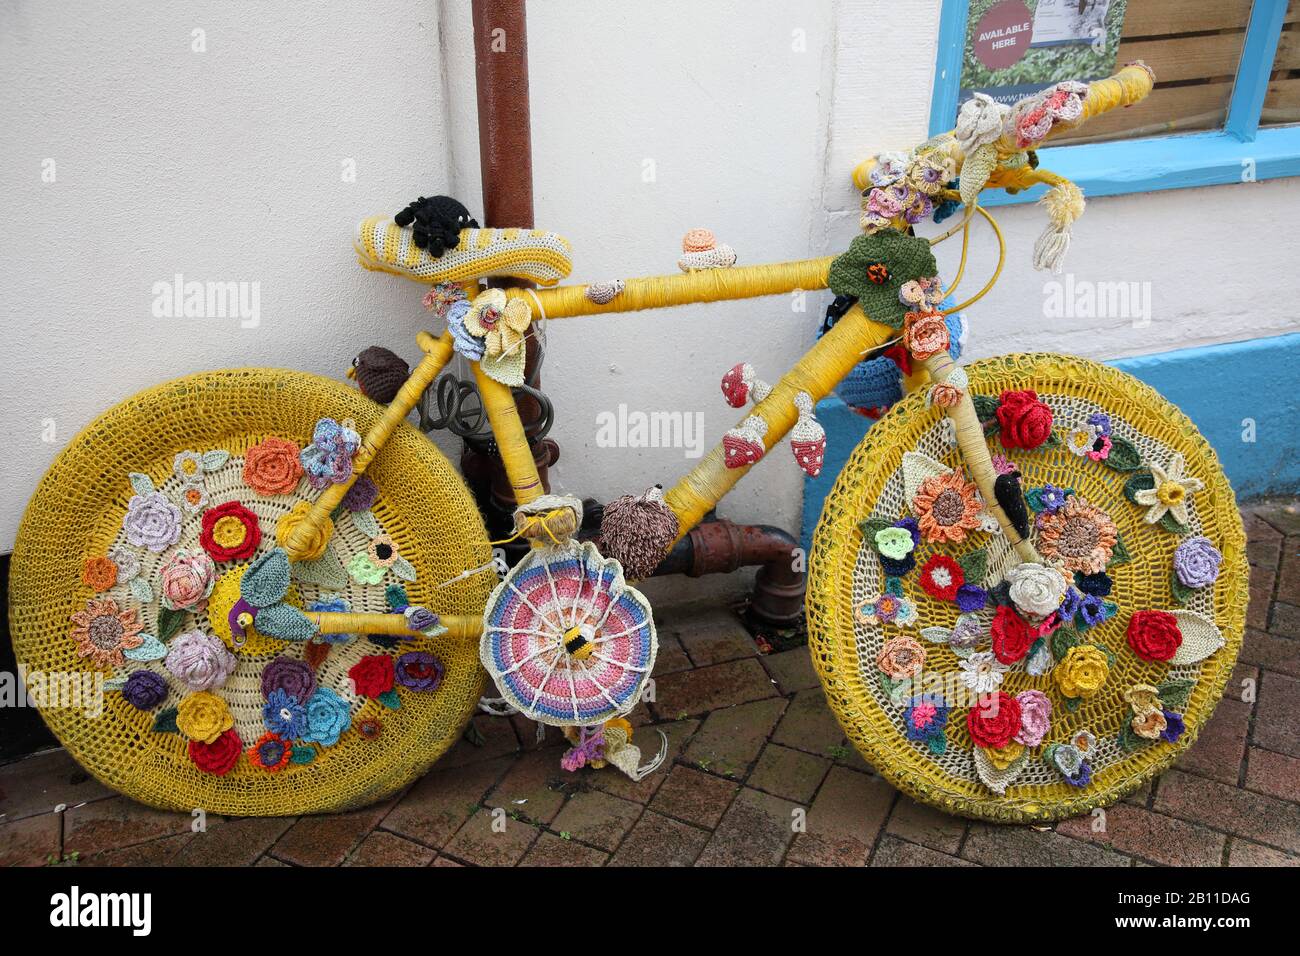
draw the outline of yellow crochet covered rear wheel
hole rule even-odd
[[[233,500],[245,508],[237,519],[260,525],[259,556],[275,546],[275,522],[296,503],[318,495],[306,478],[295,479],[293,455],[268,442],[249,485],[245,453],[271,436],[307,447],[318,418],[351,419],[362,434],[384,410],[343,383],[284,369],[237,369],[192,375],[143,391],[101,415],[76,437],[43,478],[24,515],[12,561],[10,621],[17,656],[35,693],[46,723],[74,757],[103,783],[142,802],[163,808],[235,815],[289,815],[344,810],[384,799],[422,773],[458,739],[484,688],[476,641],[439,636],[388,647],[363,635],[313,648],[256,634],[225,658],[229,627],[213,627],[207,612],[238,598],[237,579],[253,556],[216,562],[211,600],[188,610],[180,627],[164,635],[162,595],[187,603],[187,576],[162,577],[162,564],[180,548],[204,563],[203,513]],[[492,559],[487,536],[471,496],[443,454],[417,430],[403,423],[367,470],[378,495],[368,507],[336,514],[332,569],[321,584],[295,576],[287,603],[335,600],[353,611],[385,612],[406,602],[446,614],[478,615],[496,579],[483,573],[441,588],[440,583]],[[227,738],[196,761],[185,732],[222,726],[182,712],[180,733],[166,715],[183,700],[197,697],[208,671],[169,667],[173,662],[118,637],[132,631],[105,617],[74,641],[72,617],[92,600],[101,612],[108,600],[146,633],[175,642],[191,631],[209,661],[225,662],[230,672],[210,690],[228,710],[237,741]],[[318,717],[283,762],[278,744],[253,753],[267,730],[262,672],[275,659],[289,662],[290,681],[313,669],[310,685],[324,695]],[[138,525],[135,545],[125,538],[124,518],[132,498],[152,489],[162,496],[154,520]],[[239,545],[243,532],[228,520],[221,543]],[[87,691],[79,701],[53,692],[74,682]],[[100,675],[108,682],[97,714],[93,681]],[[132,672],[147,672],[130,691],[115,689]],[[178,507],[179,531],[172,539],[168,501]],[[101,650],[111,659],[102,670],[93,663]],[[444,668],[438,682],[428,654]],[[401,654],[419,654],[404,668]]]
[[[811,656],[834,714],[864,757],[893,784],[915,798],[951,813],[1006,822],[1053,821],[1113,803],[1171,765],[1193,743],[1223,693],[1241,645],[1248,589],[1245,535],[1234,496],[1214,451],[1184,414],[1149,387],[1120,371],[1086,360],[1050,354],[1022,354],[980,360],[967,366],[972,395],[997,397],[1004,391],[1033,389],[1054,412],[1055,426],[1065,436],[1099,411],[1109,415],[1113,430],[1147,461],[1162,465],[1181,454],[1188,474],[1205,485],[1191,496],[1187,526],[1180,534],[1145,521],[1148,512],[1123,492],[1131,475],[1058,445],[1030,450],[1006,448],[990,437],[990,452],[1013,460],[1027,489],[1049,484],[1073,491],[1111,516],[1129,558],[1108,567],[1115,616],[1078,633],[1114,656],[1102,689],[1070,706],[1051,670],[1033,676],[1022,659],[1002,674],[1000,689],[1012,697],[1027,690],[1041,690],[1052,702],[1051,728],[1036,746],[1027,746],[1002,794],[990,787],[987,761],[982,776],[966,721],[970,707],[953,704],[931,748],[923,728],[932,713],[907,714],[914,698],[891,697],[878,657],[886,640],[914,635],[925,653],[921,687],[962,687],[956,645],[879,618],[864,619],[857,610],[888,587],[884,565],[859,526],[864,519],[891,522],[907,515],[903,453],[918,452],[953,469],[962,465],[940,409],[926,407],[924,390],[910,394],[873,425],[848,462],[827,499],[813,540],[807,605]],[[1224,646],[1193,664],[1144,660],[1133,651],[1126,636],[1132,614],[1140,610],[1194,612],[1219,629]],[[978,530],[964,546],[921,544],[916,547],[917,568],[894,579],[919,616],[916,627],[953,627],[958,608],[918,585],[927,558],[984,546],[988,560],[983,586],[993,588],[1011,562],[1006,538]],[[1175,741],[1136,739],[1130,731],[1137,710],[1124,695],[1134,684],[1163,685],[1178,681],[1193,683],[1179,709],[1187,730]],[[1179,588],[1174,579],[1174,548],[1202,535],[1223,555],[1216,580],[1194,591]],[[1089,762],[1090,781],[1071,784],[1048,748],[1078,741]],[[988,650],[991,607],[982,612],[983,650]],[[925,678],[936,673],[946,682],[926,685]]]

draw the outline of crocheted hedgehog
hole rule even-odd
[[[424,249],[434,256],[440,256],[448,249],[455,248],[459,241],[459,234],[462,229],[479,227],[477,221],[471,218],[467,208],[454,198],[446,196],[419,197],[394,216],[394,221],[400,228],[412,227],[412,239],[417,248]]]

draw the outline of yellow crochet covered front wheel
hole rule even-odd
[[[1211,447],[1182,413],[1149,387],[1114,368],[1064,355],[1004,355],[965,366],[996,469],[1007,481],[1018,471],[1030,539],[1042,560],[1021,565],[968,480],[948,421],[922,390],[906,397],[869,429],[828,496],[813,540],[807,605],[811,656],[835,715],[860,752],[880,773],[907,794],[950,813],[1005,822],[1053,821],[1113,803],[1169,766],[1192,744],[1223,693],[1241,644],[1248,588],[1244,530],[1232,491]]]
[[[18,660],[46,723],[74,757],[105,784],[151,806],[234,815],[291,815],[343,810],[382,800],[421,774],[458,739],[485,685],[475,641],[437,634],[408,641],[362,634],[322,635],[304,640],[284,627],[296,608],[400,613],[416,605],[441,614],[479,615],[496,578],[488,573],[442,584],[492,559],[486,534],[472,497],[444,455],[409,424],[399,427],[334,515],[335,532],[323,557],[294,567],[288,589],[268,597],[241,585],[252,567],[274,549],[277,521],[350,466],[349,451],[384,410],[342,383],[288,370],[240,369],[191,375],[138,394],[101,415],[76,437],[43,478],[23,518],[12,561],[10,623]]]

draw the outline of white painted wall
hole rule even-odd
[[[0,371],[12,447],[0,459],[0,549],[9,549],[25,499],[57,452],[98,411],[155,382],[202,369],[243,364],[284,365],[337,376],[360,347],[382,342],[415,359],[413,333],[426,324],[416,285],[356,268],[348,240],[364,214],[393,211],[420,192],[447,191],[480,208],[469,0],[259,5],[43,3],[15,0],[0,8],[0,183],[8,220],[0,242],[5,322]],[[847,173],[869,151],[910,146],[926,134],[939,0],[824,0],[797,5],[770,0],[625,4],[593,0],[534,0],[528,5],[537,222],[572,238],[576,281],[672,271],[683,231],[707,225],[751,263],[834,253],[856,234],[857,198]],[[1044,276],[1028,269],[1029,250],[1043,220],[1036,210],[1015,207],[1000,214],[1012,252],[1000,287],[973,314],[973,355],[1040,347],[1105,358],[1296,330],[1300,320],[1279,307],[1300,292],[1296,239],[1288,233],[1300,187],[1286,181],[1097,200],[1077,229],[1071,262],[1078,278],[1152,282],[1153,322],[1042,318]],[[545,382],[559,412],[560,488],[603,497],[672,480],[693,464],[680,450],[596,448],[596,414],[625,402],[633,409],[703,412],[709,446],[737,418],[716,390],[720,372],[744,358],[775,378],[811,343],[824,299],[799,315],[777,299],[552,324]],[[261,324],[242,330],[234,319],[162,319],[151,315],[152,285],[179,272],[192,279],[260,282]],[[720,508],[724,516],[797,528],[801,476],[786,449],[777,449]],[[970,283],[987,274],[991,257],[982,250],[972,259]],[[206,53],[191,50],[195,29],[204,30]],[[56,162],[56,181],[41,181],[47,159]],[[355,182],[342,177],[347,159],[355,162]],[[57,440],[41,440],[51,419]]]

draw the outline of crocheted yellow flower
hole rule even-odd
[[[233,727],[234,719],[224,699],[210,692],[202,691],[185,696],[177,707],[176,724],[180,731],[192,740],[211,744],[226,731]]]
[[[1192,494],[1203,489],[1204,483],[1199,479],[1185,474],[1185,461],[1182,453],[1176,453],[1165,466],[1161,467],[1153,462],[1147,463],[1155,483],[1153,487],[1135,492],[1134,499],[1138,505],[1149,507],[1144,519],[1149,523],[1155,524],[1168,512],[1180,525],[1188,522],[1187,504]]]
[[[1002,748],[984,748],[984,752],[990,764],[997,770],[1005,770],[1023,755],[1025,748],[1023,744],[1012,741]]]
[[[1135,715],[1141,715],[1162,710],[1162,705],[1157,687],[1146,684],[1136,684],[1124,692],[1124,700],[1129,703]]]
[[[505,291],[494,288],[485,291],[476,296],[464,320],[465,329],[476,337],[484,339],[486,356],[495,357],[514,351],[521,343],[532,319],[531,311],[526,303],[520,299],[508,300]]]
[[[1058,688],[1066,698],[1088,698],[1099,691],[1108,677],[1109,661],[1104,651],[1094,645],[1079,645],[1070,649],[1053,671]]]
[[[1155,740],[1160,739],[1168,724],[1167,719],[1159,709],[1143,713],[1132,718],[1131,725],[1133,732],[1138,736],[1146,739]]]

